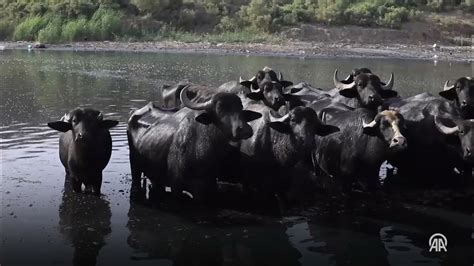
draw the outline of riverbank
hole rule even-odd
[[[35,50],[76,51],[109,51],[132,52],[148,52],[157,53],[161,52],[178,53],[198,53],[226,55],[275,56],[282,56],[304,58],[332,58],[336,57],[359,58],[380,58],[405,59],[438,60],[464,62],[474,62],[474,48],[467,46],[442,46],[403,44],[381,45],[372,45],[353,43],[339,43],[296,41],[283,41],[279,44],[269,43],[226,43],[196,42],[190,43],[174,41],[144,42],[105,42],[79,42],[64,44],[46,44],[46,48],[40,48]],[[6,50],[13,49],[28,49],[29,44],[34,48],[34,43],[30,42],[0,42],[0,47]]]

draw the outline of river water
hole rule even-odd
[[[130,202],[130,174],[126,136],[126,122],[130,111],[159,99],[159,86],[186,78],[194,82],[216,86],[239,77],[249,78],[265,65],[283,72],[286,80],[306,81],[318,87],[331,88],[333,70],[338,68],[341,78],[354,67],[369,67],[385,81],[393,71],[395,75],[395,88],[405,97],[424,91],[435,93],[442,89],[445,80],[473,74],[474,65],[464,63],[405,60],[357,59],[310,59],[182,54],[50,51],[0,51],[0,95],[1,181],[0,192],[2,203],[0,216],[1,230],[0,265],[257,265],[473,265],[473,216],[468,212],[433,206],[428,207],[414,204],[404,204],[394,207],[360,203],[357,212],[340,210],[337,206],[324,207],[316,205],[294,215],[277,218],[225,209],[216,213],[191,216],[181,215]],[[64,170],[58,158],[58,133],[48,128],[46,123],[57,119],[75,106],[90,106],[103,111],[104,117],[119,120],[120,124],[111,130],[113,141],[113,155],[105,171],[101,197],[73,194],[65,188]],[[444,233],[448,239],[448,253],[429,252],[428,239],[435,232]]]

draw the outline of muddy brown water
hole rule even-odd
[[[140,204],[130,203],[130,175],[125,128],[129,112],[159,98],[157,90],[161,85],[187,78],[195,82],[214,85],[242,77],[250,77],[259,69],[266,65],[282,71],[286,79],[297,81],[307,81],[318,87],[330,87],[334,68],[345,74],[355,67],[366,66],[386,79],[394,71],[396,88],[404,97],[424,91],[435,93],[441,89],[445,80],[473,74],[473,65],[463,63],[404,60],[332,59],[312,59],[178,54],[98,52],[2,51],[0,55],[0,80],[1,192],[2,204],[0,216],[1,230],[0,265],[7,265],[469,265],[473,265],[473,218],[470,212],[460,212],[447,208],[403,204],[393,207],[372,203],[361,203],[357,212],[341,210],[327,203],[315,205],[296,215],[276,218],[227,209],[191,217],[161,210]],[[65,187],[64,170],[58,158],[58,133],[48,128],[45,123],[59,118],[67,111],[77,106],[91,106],[103,111],[105,117],[119,120],[120,124],[111,131],[113,140],[113,153],[109,164],[104,171],[103,194],[100,198],[72,193]],[[448,239],[448,252],[429,252],[428,238],[436,231],[445,234]]]

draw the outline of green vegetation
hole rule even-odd
[[[170,39],[185,41],[224,41],[237,42],[241,41],[256,42],[275,39],[272,34],[287,26],[295,26],[305,23],[321,23],[329,25],[340,25],[347,24],[374,27],[399,28],[403,23],[417,18],[422,11],[436,12],[444,10],[457,9],[472,13],[474,9],[474,0],[358,0],[354,1],[344,0],[70,0],[66,1],[50,0],[3,0],[0,4],[0,40],[22,40],[52,43],[91,40],[147,40]]]

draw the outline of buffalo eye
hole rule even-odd
[[[75,125],[77,122],[77,118],[74,117],[72,121]]]
[[[459,130],[459,134],[463,135],[464,134],[464,130],[460,129],[462,130]]]

